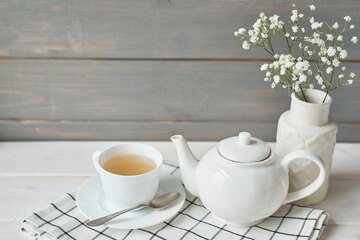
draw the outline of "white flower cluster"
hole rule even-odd
[[[347,58],[348,53],[343,47],[347,44],[351,43],[356,44],[358,40],[357,36],[353,36],[348,40],[345,39],[344,33],[352,30],[356,27],[351,23],[351,16],[345,16],[343,24],[335,21],[330,24],[318,21],[312,16],[307,17],[302,13],[297,10],[294,4],[293,9],[291,13],[290,20],[285,23],[276,14],[268,18],[264,13],[259,14],[259,18],[253,25],[253,29],[248,30],[241,28],[233,33],[243,41],[242,47],[247,50],[252,46],[263,47],[274,59],[272,62],[261,65],[260,70],[265,72],[265,76],[264,81],[269,83],[272,88],[279,86],[286,88],[291,92],[302,92],[309,88],[317,87],[327,92],[343,86],[353,84],[355,73],[345,74],[346,67],[343,64],[343,60]],[[283,41],[286,45],[287,54],[276,52],[272,44],[272,38],[281,36],[285,38]],[[314,12],[316,9],[315,5],[309,5],[310,12]],[[328,28],[331,32],[327,34],[324,28]]]
[[[270,82],[272,88],[277,87],[275,86],[280,85],[284,88],[291,88],[296,92],[300,91],[300,83],[307,83],[307,75],[312,73],[309,61],[304,60],[300,57],[296,59],[290,54],[285,55],[284,53],[279,56],[277,55],[275,56],[276,60],[269,64],[265,63],[266,64],[261,65],[260,70],[262,71],[266,71],[266,76],[264,79],[265,82]],[[313,84],[312,86],[308,86],[313,89]]]
[[[250,45],[255,45],[268,48],[271,50],[272,46],[269,37],[269,32],[274,31],[272,32],[277,32],[283,29],[284,22],[279,20],[279,15],[274,15],[268,18],[264,13],[260,13],[259,18],[253,25],[253,29],[248,30],[248,31],[244,28],[240,28],[239,30],[234,32],[234,35],[238,37],[245,38],[242,45],[243,49],[248,50],[250,49]]]

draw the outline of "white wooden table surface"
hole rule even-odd
[[[23,239],[19,229],[22,218],[41,208],[51,201],[56,199],[67,191],[75,189],[89,176],[95,173],[90,156],[95,151],[104,149],[120,142],[0,142],[0,239],[8,240]],[[329,192],[327,198],[315,207],[327,210],[331,217],[322,239],[360,240],[360,144],[337,144],[335,152]],[[145,142],[161,150],[166,161],[177,163],[175,149],[171,142]],[[189,144],[196,156],[200,156],[216,143],[212,142],[193,142]]]

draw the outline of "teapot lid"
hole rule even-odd
[[[238,136],[228,138],[221,141],[218,146],[218,150],[221,155],[226,158],[233,161],[238,162],[247,163],[254,162],[258,162],[266,159],[270,154],[270,148],[268,144],[261,140],[257,138],[252,137],[250,133],[246,132],[241,132]]]

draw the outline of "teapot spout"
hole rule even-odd
[[[175,135],[171,137],[171,139],[175,146],[177,151],[180,169],[181,174],[184,184],[186,188],[192,195],[197,196],[198,196],[198,193],[195,178],[195,174],[198,163],[198,159],[195,158],[188,145],[185,138],[181,135]]]

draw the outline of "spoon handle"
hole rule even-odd
[[[88,222],[86,222],[86,225],[91,227],[95,227],[103,224],[118,216],[133,210],[139,209],[147,206],[147,204],[140,204],[140,205],[126,209],[121,211],[115,212],[111,214],[95,219]]]

